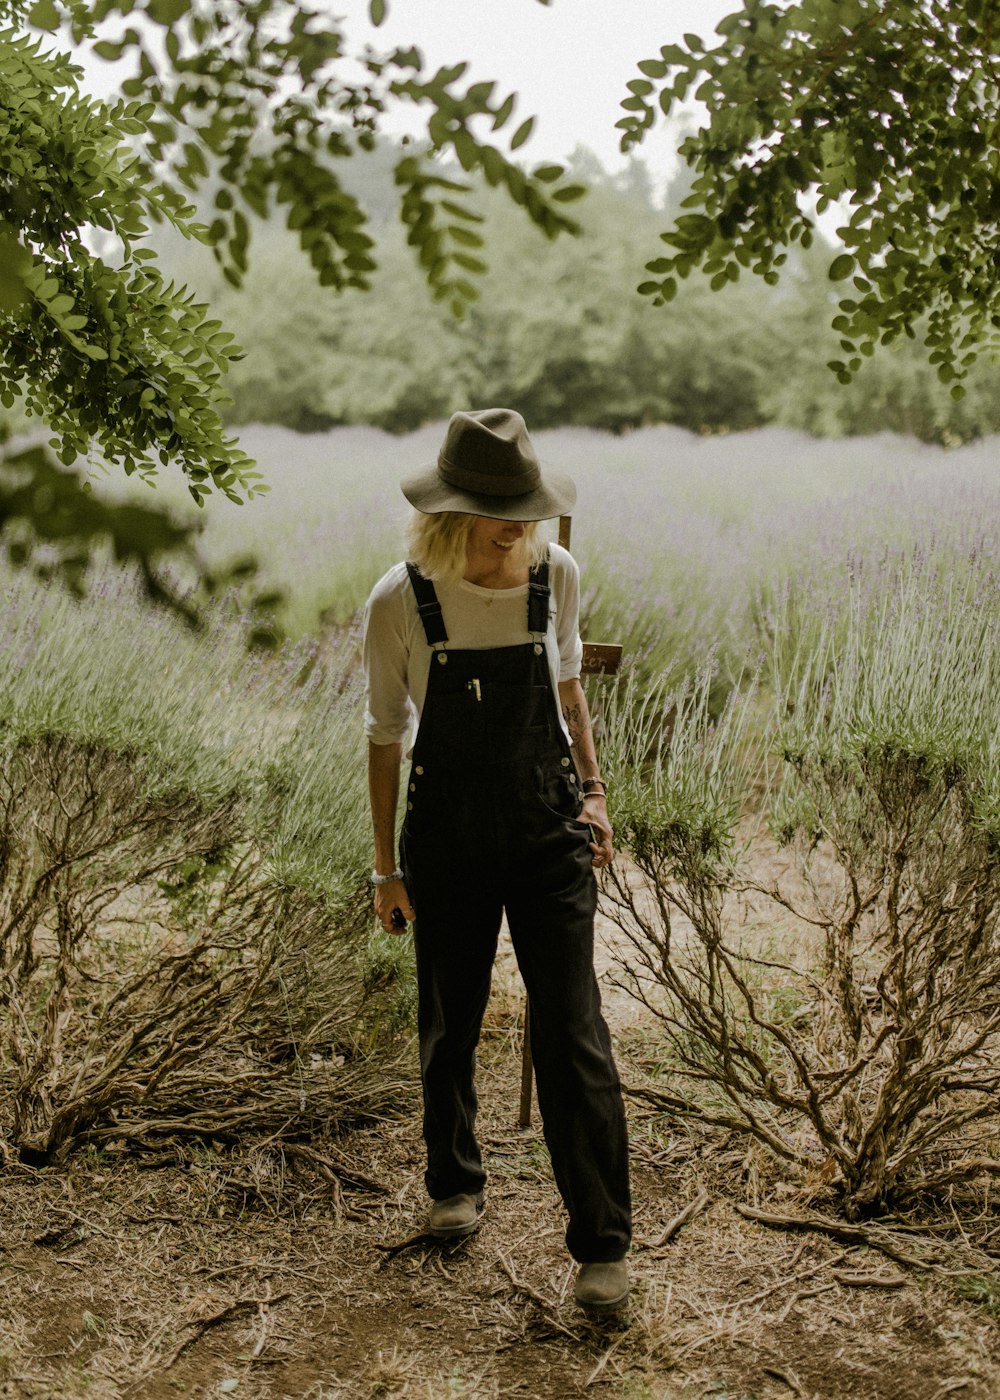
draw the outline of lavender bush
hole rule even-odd
[[[250,655],[241,619],[220,603],[204,637],[186,632],[174,618],[145,610],[122,576],[108,571],[83,604],[20,576],[10,578],[0,674],[0,1000],[4,1006],[2,1130],[20,1153],[41,1161],[108,1134],[145,1141],[162,1134],[308,1133],[398,1106],[407,1098],[394,1067],[400,1047],[389,1032],[405,1018],[409,987],[398,975],[406,950],[369,941],[367,821],[355,636],[288,646],[275,657]]]
[[[965,573],[943,569],[920,548],[880,576],[878,590],[861,580],[795,638],[813,637],[807,654],[794,653],[777,634],[774,657],[795,657],[784,680],[776,666],[767,710],[749,687],[713,722],[705,685],[673,703],[671,731],[664,731],[660,704],[609,712],[607,745],[616,767],[615,821],[634,858],[639,878],[613,868],[607,877],[606,906],[632,945],[622,979],[662,1026],[667,1086],[653,1082],[646,1095],[661,1107],[749,1133],[798,1173],[805,1195],[830,1200],[852,1219],[902,1208],[1000,1172],[996,1122],[1000,1088],[1000,813],[996,734],[1000,720],[1000,645],[995,626],[1000,586],[983,556],[967,556]],[[766,851],[747,814],[767,812],[774,834],[794,858],[790,874],[762,879],[758,863]],[[769,784],[760,781],[768,753],[782,759]],[[771,793],[761,812],[760,787]]]

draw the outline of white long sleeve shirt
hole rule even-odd
[[[365,608],[363,656],[366,686],[365,733],[377,746],[400,742],[410,751],[426,694],[432,651],[426,638],[404,562],[391,568],[374,587]],[[460,649],[488,649],[527,642],[528,584],[510,589],[488,589],[462,580],[435,584],[448,634],[448,646]],[[547,659],[555,696],[559,682],[580,676],[583,647],[579,635],[579,569],[569,552],[554,544],[550,548],[550,613],[545,642]]]

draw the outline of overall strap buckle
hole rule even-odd
[[[433,647],[448,641],[448,634],[444,622],[442,610],[432,581],[424,577],[411,562],[406,561],[406,569],[415,598],[420,618],[428,644]]]

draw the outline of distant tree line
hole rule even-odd
[[[575,152],[570,173],[590,185],[590,195],[575,207],[583,236],[552,245],[497,193],[482,191],[490,232],[479,296],[461,320],[432,298],[393,215],[391,170],[399,151],[384,147],[351,163],[372,214],[381,262],[369,292],[347,291],[337,299],[318,296],[311,270],[294,256],[288,231],[266,225],[255,235],[258,254],[243,296],[232,291],[191,244],[165,250],[173,271],[197,284],[248,352],[228,376],[232,422],[276,422],[304,432],[363,422],[401,433],[447,414],[457,405],[499,401],[518,407],[534,426],[579,425],[621,431],[660,421],[708,434],[776,423],[824,437],[894,431],[930,441],[958,442],[1000,429],[1000,371],[986,359],[972,367],[965,397],[956,403],[918,343],[908,340],[877,349],[850,384],[840,383],[826,364],[842,352],[829,321],[839,293],[828,277],[831,249],[818,238],[810,249],[793,249],[776,287],[748,276],[715,293],[703,278],[684,281],[670,306],[655,308],[634,294],[634,269],[656,253],[659,233],[686,193],[682,177],[657,201],[648,171],[640,160],[612,175],[584,148]]]

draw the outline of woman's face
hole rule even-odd
[[[522,522],[474,516],[467,544],[467,554],[471,557],[498,561],[514,554],[516,546],[525,534],[525,524]]]

